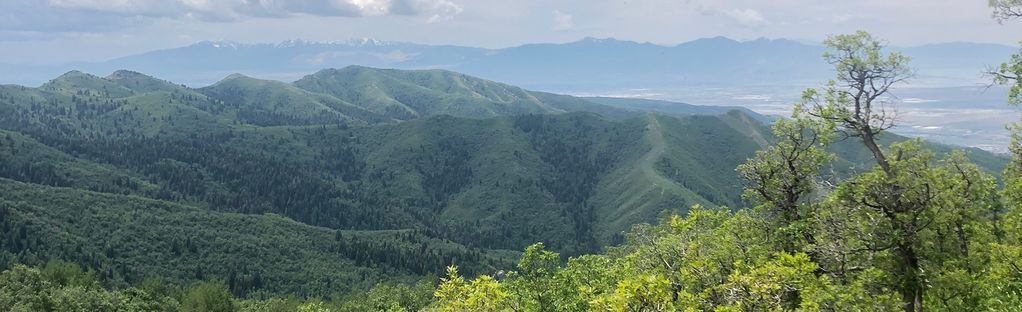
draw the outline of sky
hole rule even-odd
[[[997,24],[985,0],[642,0],[224,0],[0,0],[0,64],[51,64],[82,61],[99,61],[159,49],[178,47],[204,40],[226,40],[247,43],[267,43],[295,39],[326,41],[368,37],[381,40],[496,48],[542,42],[569,42],[585,37],[612,38],[671,45],[705,37],[723,36],[743,40],[767,37],[818,42],[832,34],[866,30],[894,45],[904,46],[956,41],[1015,44],[1022,39],[1022,23]]]

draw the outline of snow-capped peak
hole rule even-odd
[[[199,46],[207,46],[220,49],[237,49],[241,44],[231,41],[223,40],[207,41],[201,41],[195,44]]]
[[[281,48],[286,48],[298,46],[303,46],[312,43],[301,39],[293,39],[291,40],[286,40],[276,44],[276,47]]]
[[[346,44],[353,46],[382,46],[389,45],[389,42],[379,40],[371,38],[364,37],[362,38],[347,40]]]

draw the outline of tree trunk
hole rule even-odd
[[[964,221],[960,220],[956,224],[956,232],[958,237],[959,245],[959,251],[962,257],[967,259],[969,256],[969,251],[968,240],[966,232],[963,225]]]
[[[863,142],[873,155],[878,165],[889,175],[891,174],[891,169],[886,157],[876,142],[872,130],[867,128],[860,130],[862,137]]]
[[[911,243],[900,243],[898,247],[899,267],[901,275],[901,291],[905,312],[919,312],[923,311],[923,301],[924,287],[920,271],[919,259]]]

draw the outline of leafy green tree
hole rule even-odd
[[[560,268],[560,254],[545,250],[543,243],[537,243],[527,247],[517,265],[518,271],[508,273],[507,289],[516,300],[514,300],[522,305],[515,310],[540,311],[564,311],[559,305],[558,282],[555,275]]]
[[[45,280],[39,270],[21,265],[15,265],[14,267],[0,274],[0,310],[9,311],[45,311],[52,308],[52,304],[48,298],[50,290],[50,283]]]
[[[238,302],[236,306],[238,311],[249,312],[264,312],[287,311],[296,311],[302,302],[296,299],[276,298],[269,298],[271,299],[259,300],[245,300]]]
[[[810,197],[817,188],[817,177],[825,163],[834,157],[826,151],[833,129],[833,124],[820,124],[803,117],[800,109],[795,109],[790,120],[777,120],[772,127],[774,135],[779,141],[758,153],[736,169],[747,183],[747,187],[744,196],[753,202],[757,211],[776,225],[770,228],[780,231],[782,249],[791,253],[806,249],[806,245],[815,245],[816,241],[809,224],[813,219],[815,209]]]
[[[909,58],[897,52],[885,53],[883,43],[862,30],[852,34],[832,36],[823,43],[832,50],[824,54],[825,60],[833,66],[837,74],[836,78],[828,83],[822,94],[814,89],[807,90],[803,96],[805,104],[800,107],[808,114],[826,122],[835,123],[843,134],[859,138],[873,156],[876,164],[889,174],[892,173],[887,155],[876,139],[882,132],[894,126],[895,112],[893,105],[887,97],[894,85],[905,81],[913,75],[913,71],[908,65]]]
[[[638,276],[628,277],[618,283],[616,289],[612,294],[598,298],[592,302],[592,308],[596,311],[620,312],[631,311],[655,312],[664,311],[677,311],[673,300],[673,292],[670,286],[670,282],[664,276],[656,274],[643,274]]]
[[[991,256],[991,261],[986,274],[980,282],[983,286],[977,290],[982,291],[985,296],[981,307],[986,308],[991,311],[1022,311],[1022,246],[1016,245],[995,244],[992,249]]]
[[[51,260],[42,267],[41,272],[43,278],[59,286],[76,286],[86,288],[98,287],[99,283],[94,273],[85,271],[78,265],[58,260]]]
[[[224,283],[216,280],[211,282],[203,282],[193,287],[187,291],[181,301],[181,311],[186,312],[231,312],[235,311],[235,307],[232,296]]]
[[[907,66],[908,58],[898,53],[885,53],[883,43],[866,32],[860,31],[854,34],[833,36],[824,42],[832,51],[825,54],[824,58],[834,66],[837,77],[830,81],[822,94],[809,89],[804,97],[808,103],[804,110],[822,123],[835,123],[840,131],[849,136],[858,138],[871,153],[879,170],[856,178],[857,182],[847,183],[845,194],[850,195],[847,199],[873,210],[870,214],[887,219],[887,230],[876,234],[882,235],[885,241],[878,249],[894,249],[896,279],[907,311],[921,311],[926,287],[923,277],[919,249],[920,240],[919,232],[927,223],[920,223],[920,218],[928,213],[929,194],[913,194],[933,189],[929,184],[920,184],[919,176],[927,173],[920,171],[904,171],[919,169],[912,165],[923,160],[910,161],[904,157],[905,150],[895,152],[892,160],[878,142],[878,136],[894,125],[895,117],[890,103],[885,102],[892,87],[912,76],[912,70]],[[905,166],[896,167],[891,162],[896,162]]]
[[[774,251],[773,241],[769,229],[772,225],[747,209],[732,213],[725,208],[713,209],[705,209],[695,206],[685,218],[674,217],[666,225],[670,231],[658,238],[647,237],[633,242],[640,245],[637,251],[627,257],[632,261],[635,268],[641,270],[645,267],[656,268],[649,272],[659,272],[667,277],[671,282],[671,287],[681,306],[700,306],[709,308],[724,303],[724,295],[714,288],[733,273],[747,268],[769,258]],[[671,256],[663,251],[669,251],[675,255]],[[662,265],[649,261],[662,261]]]
[[[983,268],[978,266],[986,263],[981,260],[987,257],[985,248],[987,243],[994,242],[999,231],[998,221],[1004,214],[998,201],[996,179],[985,173],[975,165],[969,162],[964,152],[956,151],[940,162],[940,167],[935,173],[936,184],[940,191],[935,198],[935,203],[938,214],[935,220],[934,231],[927,233],[935,236],[928,241],[940,244],[929,258],[946,262],[957,262],[969,271],[974,272]]]
[[[834,285],[827,275],[817,275],[818,267],[805,253],[791,254],[780,252],[772,259],[742,272],[736,272],[728,277],[727,282],[717,286],[726,296],[726,301],[715,311],[881,311],[894,311],[901,305],[897,297],[881,292],[871,292],[869,288],[874,282],[867,279],[862,279],[846,285]]]
[[[111,293],[101,288],[90,288],[79,286],[69,286],[60,288],[48,294],[49,298],[53,305],[50,311],[75,312],[106,311],[123,311],[119,308],[123,304],[117,293]]]
[[[457,267],[452,266],[447,269],[447,277],[442,280],[434,295],[437,299],[437,304],[431,310],[442,312],[463,312],[476,311],[483,312],[512,311],[509,300],[510,294],[492,277],[485,275],[478,277],[471,281],[468,281],[458,273]]]
[[[771,226],[749,210],[734,212],[694,207],[688,216],[665,219],[661,224],[637,226],[630,235],[629,243],[611,250],[609,258],[620,257],[622,264],[602,265],[618,272],[598,274],[612,277],[607,284],[615,285],[611,290],[604,287],[580,288],[596,290],[589,301],[591,310],[606,311],[752,311],[771,310],[892,311],[901,307],[900,297],[881,286],[886,276],[875,268],[863,270],[847,281],[836,282],[828,274],[818,274],[818,267],[806,253],[789,254],[782,251],[767,238],[765,227]]]
[[[1012,139],[1009,148],[1011,158],[1002,175],[1004,187],[1001,191],[1001,203],[1005,209],[999,212],[993,224],[996,242],[989,245],[989,261],[977,288],[982,291],[981,308],[999,311],[1022,311],[1022,260],[1022,217],[1022,122],[1011,125],[1009,129],[1012,133]],[[987,72],[993,76],[995,83],[1011,85],[1008,101],[1009,105],[1019,105],[1022,101],[1022,53],[1016,53],[1006,62]],[[1022,0],[990,0],[990,6],[994,8],[994,18],[1002,22],[1022,17]]]
[[[340,303],[334,311],[348,311],[352,312],[369,311],[420,311],[433,302],[433,294],[438,282],[437,278],[431,276],[422,279],[413,285],[398,283],[382,283],[375,286],[367,292],[362,292],[339,298]]]
[[[1022,207],[1022,123],[1017,123],[1010,128],[1013,131],[1012,136],[1012,140],[1009,146],[1009,150],[1012,157],[1002,175],[1005,184],[1004,197],[1006,206],[1011,207]]]
[[[1016,123],[1010,127],[1013,137],[1009,149],[1013,157],[1004,172],[1005,184],[1005,193],[1006,203],[1011,207],[1017,207],[1022,206],[1022,181],[1018,180],[1022,178],[1022,123]],[[1022,52],[1013,55],[1009,60],[988,73],[994,77],[995,83],[1012,85],[1008,100],[1009,104],[1016,105],[1022,104]],[[990,0],[990,5],[994,10],[994,17],[1001,22],[1017,18],[1022,18],[1022,0]]]
[[[1006,62],[987,70],[987,74],[993,77],[994,83],[1006,85],[1010,85],[1008,103],[1016,106],[1022,102],[1022,53],[1016,53]],[[1022,13],[1022,4],[1017,4],[1014,9]]]
[[[179,302],[175,299],[158,292],[150,292],[144,289],[136,288],[129,288],[118,293],[123,298],[119,311],[174,312],[179,311]]]
[[[177,302],[167,297],[149,294],[139,288],[131,288],[119,291],[109,291],[101,287],[91,273],[86,272],[76,265],[67,262],[51,261],[41,269],[17,265],[9,270],[0,273],[0,311],[76,311],[89,312],[96,311],[127,312],[178,311]]]
[[[957,271],[974,272],[985,264],[981,249],[990,242],[989,230],[995,185],[992,178],[983,174],[962,160],[960,155],[952,156],[938,167],[931,152],[921,149],[917,140],[894,144],[890,150],[898,156],[892,160],[890,168],[898,174],[893,178],[880,168],[869,171],[842,184],[833,195],[836,207],[857,212],[844,219],[850,222],[869,225],[862,229],[861,236],[849,236],[844,239],[862,240],[855,261],[842,265],[854,267],[875,267],[891,274],[893,287],[900,288],[906,308],[922,309],[924,302],[932,302],[942,292],[961,285],[957,282],[946,282]],[[923,297],[923,288],[935,292],[929,297]],[[969,292],[951,292],[945,294],[969,294]],[[912,295],[920,297],[907,302]]]
[[[604,295],[614,293],[617,281],[623,279],[628,270],[628,263],[621,258],[607,255],[584,255],[569,259],[566,266],[557,272],[556,278],[559,282],[559,299],[557,308],[563,311],[590,311],[592,302]]]
[[[325,306],[323,302],[314,302],[312,303],[306,303],[298,306],[296,312],[331,312],[331,310]]]

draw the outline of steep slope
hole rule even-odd
[[[645,222],[662,210],[684,210],[693,204],[713,205],[712,204],[674,180],[667,178],[658,171],[656,166],[665,156],[666,148],[665,134],[658,117],[649,114],[645,121],[643,144],[649,150],[644,153],[630,166],[619,166],[610,178],[600,184],[601,190],[595,195],[594,202],[603,203],[602,211],[598,214],[602,241],[606,244],[609,236],[617,235],[633,224]]]
[[[482,246],[512,249],[523,246],[530,240],[542,239],[551,246],[570,252],[597,247],[592,231],[592,207],[586,203],[594,193],[596,184],[613,166],[626,166],[624,155],[631,152],[638,132],[631,126],[605,120],[595,115],[574,113],[559,115],[531,115],[484,120],[438,117],[375,129],[363,129],[358,131],[366,157],[367,177],[387,176],[391,182],[382,181],[380,188],[390,193],[403,194],[397,200],[437,211],[441,222],[452,231],[450,235],[460,241],[474,241]],[[421,188],[422,193],[407,192]]]
[[[643,125],[644,133],[642,140],[643,153],[629,166],[618,167],[607,179],[603,180],[592,201],[600,210],[598,224],[601,228],[601,242],[617,241],[622,232],[633,224],[652,221],[660,213],[666,210],[683,213],[692,205],[737,207],[744,204],[740,196],[742,187],[734,169],[763,145],[763,136],[769,136],[769,130],[736,110],[730,114],[718,116],[696,116],[674,117],[650,114],[639,120],[631,120]]]

